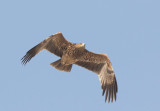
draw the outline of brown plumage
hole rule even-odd
[[[62,33],[59,32],[53,35],[52,35],[34,47],[27,52],[25,56],[21,59],[23,64],[25,64],[30,61],[32,57],[33,57],[37,54],[42,50],[45,49],[54,54],[62,58],[50,64],[52,66],[59,70],[67,72],[70,72],[72,67],[72,64],[75,64],[85,68],[96,73],[97,73],[98,76],[100,80],[102,89],[103,90],[102,95],[106,95],[105,98],[105,103],[108,97],[108,102],[113,102],[113,100],[114,98],[116,102],[116,94],[118,91],[117,83],[113,68],[112,67],[111,63],[107,55],[103,54],[94,53],[89,51],[86,49],[85,48],[85,44],[83,43],[72,43],[68,41],[63,37]]]

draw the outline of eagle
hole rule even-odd
[[[75,64],[79,66],[83,67],[97,74],[99,78],[101,84],[102,92],[102,96],[106,95],[105,96],[105,103],[108,98],[108,103],[113,101],[114,99],[116,102],[116,95],[118,91],[118,88],[116,79],[114,71],[111,63],[108,56],[105,54],[94,53],[90,51],[87,50],[84,43],[73,43],[66,40],[61,32],[59,32],[55,34],[50,36],[28,51],[25,56],[21,59],[22,64],[24,64],[24,65],[28,62],[37,54],[44,49],[60,57],[60,59],[56,61],[51,63],[50,65],[57,69],[61,71],[70,72],[72,68],[72,65]]]

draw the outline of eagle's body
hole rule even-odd
[[[72,43],[68,41],[63,37],[62,32],[61,34],[60,32],[53,35],[52,35],[34,47],[28,51],[24,57],[22,59],[22,63],[25,64],[30,61],[30,59],[40,52],[41,50],[45,49],[54,54],[62,58],[50,64],[51,65],[57,69],[62,71],[69,72],[70,72],[73,64],[75,64],[83,67],[96,73],[97,73],[98,76],[101,82],[101,84],[103,91],[103,96],[106,90],[106,94],[105,101],[106,101],[108,96],[108,102],[110,102],[110,98],[112,102],[114,97],[115,101],[116,99],[116,94],[118,90],[117,86],[117,82],[115,76],[111,63],[107,55],[103,54],[94,53],[89,51],[85,49],[85,44],[83,43]]]

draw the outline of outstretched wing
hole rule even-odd
[[[103,95],[104,95],[106,91],[105,101],[105,103],[108,97],[108,102],[110,102],[110,99],[112,103],[114,98],[116,102],[116,94],[118,90],[116,78],[114,72],[112,68],[111,70],[108,66],[108,64],[104,64],[104,65],[101,70],[99,74],[98,75],[99,79],[101,83],[101,87],[103,90],[102,96]]]
[[[94,72],[97,73],[100,80],[103,91],[102,95],[104,95],[106,90],[105,103],[107,99],[108,97],[108,102],[110,102],[110,99],[113,103],[113,97],[116,101],[116,94],[118,90],[117,88],[117,84],[115,75],[110,61],[107,55],[103,54],[99,54],[91,52],[87,50],[83,50],[85,51],[81,53],[83,53],[82,56],[81,56],[77,58],[79,60],[75,63],[78,65]]]
[[[54,54],[60,57],[62,57],[63,51],[65,51],[68,44],[70,44],[70,42],[69,42],[63,37],[62,33],[58,32],[60,33],[57,33],[53,35],[52,35],[37,45],[28,51],[25,56],[21,59],[23,64],[26,64],[28,62],[37,54],[42,50],[45,49]]]

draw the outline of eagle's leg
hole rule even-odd
[[[61,59],[58,60],[50,64],[52,66],[59,70],[67,72],[70,72],[72,67],[72,63],[71,65],[65,65],[61,64]]]

